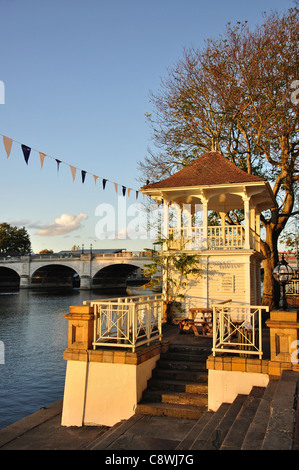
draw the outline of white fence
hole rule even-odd
[[[286,286],[286,294],[289,295],[299,295],[299,279],[292,279]]]
[[[157,295],[136,296],[120,298],[90,301],[83,303],[88,304],[94,308],[94,331],[93,348],[100,346],[129,348],[134,352],[137,347],[162,338],[162,294]]]
[[[238,225],[232,226],[207,226],[207,247],[209,250],[222,249],[226,250],[244,248],[245,244],[245,230],[244,226]],[[182,227],[180,228],[169,228],[169,234],[174,238],[170,243],[172,249],[201,250],[203,247],[203,227]],[[255,238],[251,237],[251,246],[253,249],[256,245],[258,246],[259,239],[258,235],[254,233]]]
[[[246,306],[239,304],[219,304],[213,306],[213,346],[212,351],[214,356],[218,353],[230,353],[242,355],[258,355],[261,360],[262,356],[262,310],[269,312],[269,307],[263,306]]]

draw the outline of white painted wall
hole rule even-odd
[[[222,403],[232,403],[238,394],[249,394],[253,386],[267,387],[269,381],[269,377],[267,374],[231,371],[213,370],[209,370],[208,374],[208,406],[209,410],[216,411]]]
[[[111,426],[124,419],[128,419],[134,414],[136,405],[141,399],[143,390],[147,388],[147,382],[150,378],[153,370],[160,355],[154,357],[138,365],[96,362],[72,361],[68,361],[67,366],[61,426],[103,425]]]

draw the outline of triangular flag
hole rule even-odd
[[[95,185],[96,184],[98,177],[99,176],[93,175],[95,181]]]
[[[13,140],[5,136],[3,136],[3,141],[7,155],[7,159],[9,157],[12,145]]]
[[[105,189],[106,184],[107,180],[105,179],[104,178],[102,183],[103,185],[103,189]]]
[[[82,170],[81,171],[82,183],[84,183],[86,175],[86,171]]]
[[[22,144],[21,146],[23,151],[24,157],[26,164],[28,164],[29,156],[30,156],[31,148],[27,146]]]
[[[41,169],[42,169],[44,161],[44,159],[46,155],[43,153],[39,152],[41,165]]]
[[[60,160],[56,159],[55,159],[57,163],[57,173],[59,170],[59,166],[61,162]]]
[[[72,174],[73,182],[75,181],[76,173],[76,169],[77,171],[76,167],[74,167],[70,165],[71,172]]]
[[[126,187],[124,186],[122,186],[122,193],[124,197],[126,193]]]
[[[116,183],[114,183],[114,186],[117,194],[118,191],[118,184]]]

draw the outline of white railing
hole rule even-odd
[[[157,295],[139,296],[100,300],[84,302],[94,308],[94,332],[93,347],[95,350],[97,346],[131,348],[134,353],[135,348],[145,344],[149,345],[153,341],[162,338],[162,294]]]
[[[215,357],[216,353],[232,353],[244,355],[258,355],[261,360],[262,356],[262,310],[269,312],[269,307],[265,306],[248,306],[240,304],[219,304],[213,306],[213,346],[212,350]]]
[[[175,228],[169,228],[169,234],[172,239],[170,240],[169,245],[169,249],[184,250],[202,250],[202,236],[203,232],[202,227],[190,227],[192,228],[186,227],[179,228],[173,227]]]
[[[207,231],[207,249],[211,250],[224,249],[222,250],[240,249],[245,247],[245,230],[244,226],[238,225],[232,226],[208,226]],[[169,234],[173,239],[170,243],[170,248],[179,250],[183,249],[188,250],[202,250],[204,245],[203,231],[203,227],[184,227],[182,228],[169,228]],[[255,234],[255,239],[252,238],[252,247],[259,247],[257,234]]]
[[[239,225],[233,226],[208,226],[208,245],[209,249],[230,249],[243,248],[245,244],[245,230],[243,226]]]
[[[299,279],[292,279],[286,286],[286,294],[289,295],[299,295]]]

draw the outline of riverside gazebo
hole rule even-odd
[[[260,268],[263,257],[260,248],[260,215],[263,210],[276,208],[277,204],[269,183],[261,178],[242,171],[218,152],[208,152],[173,175],[161,181],[143,186],[142,192],[163,203],[163,236],[171,241],[164,249],[188,252],[197,254],[202,273],[200,279],[190,279],[185,295],[185,310],[196,307],[210,307],[214,304],[228,300],[248,305],[261,304],[261,289]],[[240,209],[244,210],[244,221],[242,225],[228,223],[232,212]],[[210,211],[216,211],[219,215],[220,225],[209,225],[208,218]]]
[[[260,215],[263,210],[276,208],[277,204],[268,182],[259,177],[247,174],[216,152],[209,152],[167,179],[142,187],[142,192],[164,202],[163,232],[166,240],[164,251],[196,254],[201,270],[199,278],[188,278],[184,303],[186,313],[192,308],[213,309],[213,339],[212,354],[207,358],[208,380],[208,409],[217,410],[221,403],[231,403],[238,394],[248,394],[253,386],[267,386],[271,376],[279,376],[283,369],[299,370],[299,360],[293,361],[292,344],[297,344],[299,327],[297,312],[271,312],[267,325],[270,329],[271,359],[263,359],[261,311],[268,308],[259,305],[261,299],[260,266],[263,258],[260,248]],[[67,365],[62,418],[62,426],[103,425],[110,426],[133,415],[160,356],[169,349],[167,342],[163,343],[161,323],[162,299],[159,295],[85,301],[83,306],[70,306],[70,313],[64,316],[69,320],[68,347],[64,353]],[[231,224],[231,211],[244,210],[244,220],[242,224]],[[209,211],[217,211],[221,223],[210,226],[208,222]]]

